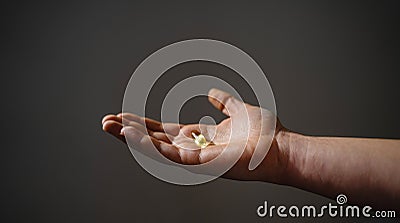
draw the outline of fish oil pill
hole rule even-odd
[[[194,141],[196,145],[203,149],[204,148],[208,146],[209,144],[206,139],[202,134],[196,135],[196,134],[192,132],[192,136],[194,137]]]

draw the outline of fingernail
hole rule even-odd
[[[125,135],[126,133],[130,131],[128,127],[123,127],[120,132],[121,135]]]

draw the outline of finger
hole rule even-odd
[[[214,88],[209,91],[208,95],[209,97],[208,98],[211,104],[222,112],[226,115],[230,116],[239,112],[244,104],[244,103],[238,100],[234,97],[226,92]]]
[[[170,160],[176,163],[182,163],[179,151],[179,149],[170,144],[164,142],[160,142],[159,146],[157,147],[160,153]]]
[[[119,117],[113,114],[109,114],[109,115],[104,116],[102,120],[102,124],[104,124],[106,121],[111,120],[116,121],[120,123],[122,123],[122,119]]]
[[[180,129],[184,126],[176,123],[163,123],[162,127],[165,133],[172,136],[177,136],[179,134],[180,130]]]
[[[193,133],[197,135],[202,134],[207,140],[208,141],[214,141],[217,132],[216,131],[216,126],[210,125],[197,124],[193,124],[191,125],[187,125],[184,129],[183,127],[181,133],[185,136],[189,138],[193,138],[192,132]]]
[[[104,131],[109,133],[117,138],[122,141],[126,143],[125,138],[124,136],[120,134],[122,128],[123,128],[122,124],[116,121],[112,120],[108,120],[103,123],[103,129]]]
[[[147,155],[162,162],[164,161],[157,159],[160,156],[157,156],[156,151],[151,148],[155,148],[164,156],[172,161],[179,163],[181,162],[179,151],[177,148],[172,145],[159,140],[151,136],[144,134],[140,131],[132,127],[128,126],[129,127],[124,127],[121,131],[125,136],[129,142],[138,147],[140,151]]]
[[[137,115],[136,114],[126,113],[121,113],[116,116],[122,118],[123,122],[123,124],[127,124],[130,122],[136,122],[142,124],[143,126],[145,122],[146,126],[146,127],[152,129],[150,130],[159,131],[163,131],[161,123],[155,120],[149,118],[145,118]]]
[[[147,134],[157,139],[171,144],[171,141],[173,138],[174,137],[164,132],[155,132],[148,129],[142,125],[136,122],[132,121],[126,126],[128,126],[133,127],[143,133],[143,134]]]
[[[139,123],[132,121],[127,124],[125,125],[128,126],[133,127],[138,130],[142,132],[144,134],[150,134],[154,131],[152,131]]]
[[[163,141],[170,144],[173,143],[170,141],[174,138],[172,136],[162,132],[154,132],[151,134],[149,134],[153,137],[161,141]]]
[[[175,123],[162,123],[152,119],[139,116],[135,114],[127,113],[121,113],[116,116],[122,118],[123,123],[125,124],[129,124],[129,122],[136,122],[155,132],[165,132],[169,134],[170,135],[176,136],[179,132],[179,131],[182,126],[182,125]]]

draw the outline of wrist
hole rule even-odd
[[[277,134],[276,139],[278,144],[282,155],[282,160],[285,160],[284,167],[283,175],[281,181],[282,184],[290,186],[298,186],[302,182],[305,175],[304,170],[306,169],[305,166],[307,162],[308,150],[308,144],[312,137],[296,133],[286,129],[283,129]]]

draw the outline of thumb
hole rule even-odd
[[[220,90],[218,89],[212,88],[208,93],[208,99],[211,104],[226,115],[231,116],[237,113],[243,109],[245,104],[241,101],[240,101],[228,93]]]

